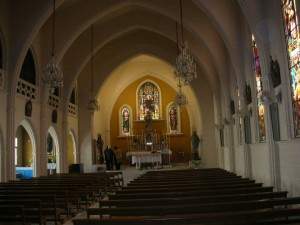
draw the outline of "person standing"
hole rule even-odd
[[[193,160],[199,160],[200,158],[198,153],[198,149],[200,141],[200,139],[197,134],[196,131],[193,131],[192,138],[191,136],[192,148]]]
[[[106,166],[106,170],[112,170],[113,166],[113,157],[111,152],[112,152],[111,148],[110,148],[107,146],[104,152]]]

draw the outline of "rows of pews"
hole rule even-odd
[[[300,201],[300,197],[288,198],[285,191],[275,192],[272,187],[265,187],[261,183],[257,183],[253,180],[243,178],[232,173],[219,169],[202,169],[200,170],[181,170],[159,171],[148,172],[131,182],[121,190],[115,192],[105,199],[100,199],[98,207],[92,207],[87,209],[87,218],[77,219],[73,220],[74,225],[168,225],[202,225],[206,224],[213,225],[225,224],[248,225],[261,224],[259,225],[278,224],[300,224],[300,208],[296,208]]]
[[[117,190],[122,184],[119,172],[113,173],[104,173],[72,174],[61,174],[49,176],[43,176],[29,180],[13,181],[4,183],[0,183],[0,225],[17,224],[28,225],[34,224],[45,225],[50,223],[53,224],[62,224],[65,220],[69,219],[76,214],[88,208],[93,202],[97,201],[108,192],[112,190]]]

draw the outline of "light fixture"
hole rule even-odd
[[[176,25],[176,32],[177,40],[178,56],[176,57],[175,72],[175,76],[182,81],[184,85],[189,85],[191,81],[197,78],[197,69],[195,60],[190,50],[186,41],[184,41],[183,30],[182,8],[182,0],[179,0],[180,8],[180,13],[181,33],[181,42],[179,45],[178,35],[177,22]]]
[[[90,87],[90,99],[88,105],[88,110],[92,111],[90,112],[98,111],[99,109],[99,104],[97,99],[95,98],[94,97],[94,93],[93,89],[94,83],[94,53],[93,55],[94,49],[94,34],[93,25],[91,25],[90,29],[91,45],[90,52],[91,56],[90,67]]]
[[[181,90],[182,86],[180,80],[180,78],[177,87],[178,85],[178,91],[176,93],[175,99],[174,101],[176,105],[180,107],[188,104],[188,102],[186,97],[182,92],[182,88]]]
[[[42,79],[44,83],[49,89],[51,94],[53,94],[55,90],[55,88],[59,88],[63,86],[63,74],[61,69],[57,63],[55,59],[55,17],[56,15],[55,14],[56,0],[53,0],[53,9],[52,28],[52,43],[51,58],[49,62],[46,66],[43,72],[44,74],[43,78]]]

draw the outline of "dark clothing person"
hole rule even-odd
[[[115,168],[116,170],[120,170],[121,162],[122,161],[120,156],[120,152],[118,148],[115,146],[114,149],[114,160]]]
[[[112,170],[113,168],[113,157],[114,153],[113,153],[112,149],[107,147],[104,152],[106,166],[106,170]]]

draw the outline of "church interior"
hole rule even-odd
[[[81,225],[133,225],[184,224],[188,225],[247,224],[300,224],[300,163],[300,62],[300,0],[41,0],[0,0],[0,224]]]

